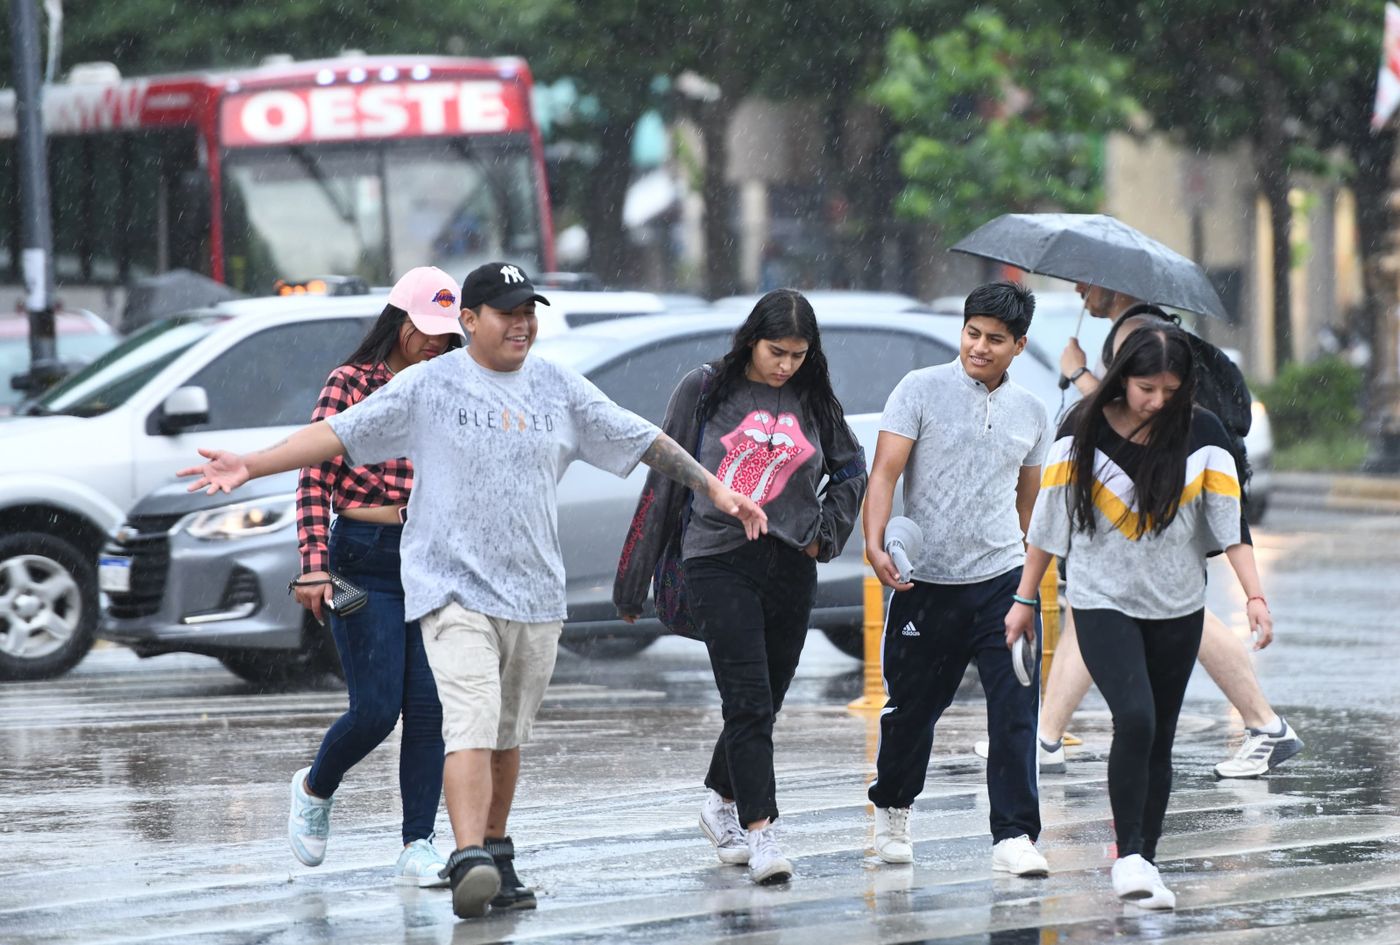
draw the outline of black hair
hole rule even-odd
[[[1185,331],[1166,321],[1161,325],[1143,326],[1131,332],[1093,395],[1077,407],[1070,458],[1072,474],[1069,501],[1073,526],[1091,535],[1095,532],[1094,497],[1099,487],[1095,480],[1097,446],[1108,422],[1103,409],[1112,402],[1126,397],[1127,379],[1169,372],[1181,380],[1180,388],[1150,420],[1128,434],[1127,441],[1145,428],[1149,431],[1144,461],[1137,465],[1132,478],[1138,514],[1137,537],[1166,530],[1177,513],[1184,484],[1186,460],[1188,456],[1196,379],[1194,354]]]
[[[399,330],[409,316],[404,309],[388,304],[384,308],[374,323],[353,352],[342,362],[341,366],[384,363],[397,346]],[[453,333],[449,337],[445,350],[451,350],[461,345],[461,337]],[[418,332],[417,326],[412,326],[412,332]]]
[[[769,292],[760,298],[747,318],[734,334],[731,350],[714,364],[715,376],[700,408],[700,420],[708,420],[716,413],[719,403],[731,395],[736,384],[742,380],[752,359],[752,348],[759,341],[798,337],[808,342],[807,354],[802,364],[785,385],[795,390],[799,400],[818,423],[822,431],[835,431],[844,421],[843,409],[832,388],[828,363],[823,350],[815,314],[809,301],[798,290],[778,289]]]
[[[1114,320],[1104,343],[1101,355],[1102,363],[1106,366],[1113,361],[1115,340],[1125,322],[1136,317],[1151,316],[1174,325],[1181,325],[1180,316],[1168,312],[1153,303],[1138,303],[1129,307]]]
[[[982,316],[995,318],[1004,322],[1016,341],[1025,336],[1029,330],[1036,304],[1034,294],[1024,286],[1010,281],[999,281],[978,286],[967,296],[964,307],[964,325],[971,317]]]

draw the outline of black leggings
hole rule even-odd
[[[1171,753],[1184,694],[1200,648],[1204,609],[1183,617],[1163,620],[1137,619],[1113,610],[1074,610],[1074,620],[1081,654],[1092,677],[1111,709],[1114,733],[1108,767],[1109,791],[1120,858],[1137,853],[1150,861],[1154,859],[1172,785]]]

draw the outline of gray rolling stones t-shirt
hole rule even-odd
[[[493,617],[531,623],[561,620],[566,617],[565,578],[557,526],[557,482],[575,458],[621,477],[628,475],[661,431],[652,424],[615,404],[583,376],[545,360],[530,357],[519,371],[499,374],[479,366],[464,348],[408,368],[368,398],[326,420],[343,443],[352,466],[406,456],[414,465],[414,480],[401,547],[406,619],[415,620],[451,602]]]
[[[1020,468],[1042,465],[1051,438],[1045,408],[1033,394],[1006,378],[994,391],[967,375],[959,360],[910,372],[890,394],[879,429],[915,440],[904,474],[904,513],[922,529],[922,553],[912,566],[915,581],[949,584],[974,583],[1007,573],[1024,563],[1023,538],[1015,502]]]

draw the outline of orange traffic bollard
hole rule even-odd
[[[866,574],[863,585],[864,618],[863,625],[864,655],[864,683],[862,696],[848,704],[849,709],[861,711],[878,711],[885,706],[887,698],[884,690],[882,668],[882,643],[884,627],[884,589],[879,580],[872,574]]]
[[[1058,586],[1059,580],[1057,562],[1052,560],[1040,585],[1042,649],[1041,694],[1043,701],[1047,681],[1060,634],[1060,620],[1061,610],[1058,598]]]

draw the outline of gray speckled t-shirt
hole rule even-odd
[[[499,618],[532,623],[562,620],[566,615],[565,578],[557,528],[557,481],[575,458],[619,476],[627,476],[661,431],[654,425],[615,404],[582,375],[539,358],[530,357],[519,371],[499,374],[479,366],[464,348],[407,369],[371,396],[327,420],[355,466],[405,456],[413,462],[414,480],[401,547],[406,619],[415,620],[453,601],[468,609]]]
[[[1002,575],[1024,563],[1023,538],[1015,502],[1020,468],[1042,465],[1051,436],[1044,406],[1033,394],[1006,378],[994,391],[967,375],[959,360],[910,372],[890,394],[879,429],[915,440],[904,474],[904,513],[919,525],[923,536],[922,553],[912,566],[915,581],[949,584],[973,583]]]

